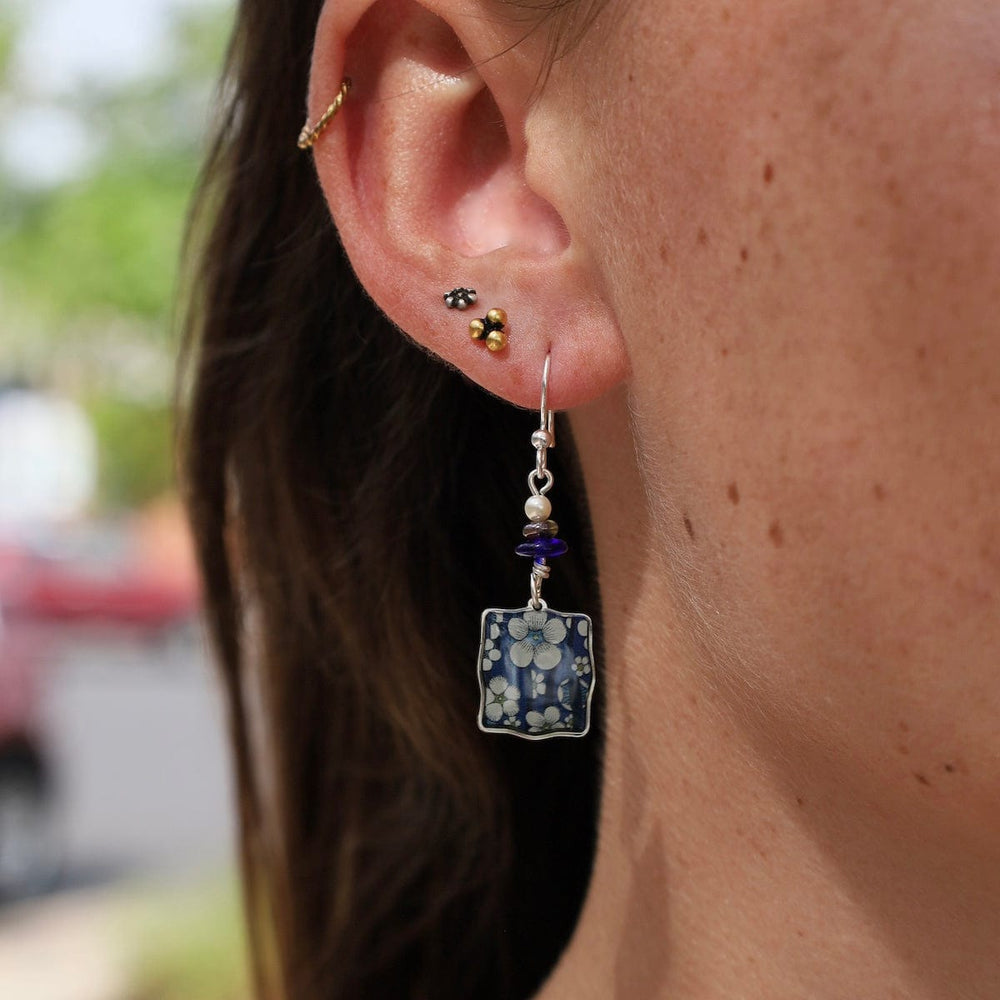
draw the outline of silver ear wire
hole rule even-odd
[[[547,447],[555,447],[554,420],[554,412],[548,409],[547,405],[548,393],[548,387],[551,359],[551,352],[547,352],[546,358],[543,369],[540,405],[540,431],[547,431],[549,437]]]
[[[547,450],[555,446],[554,423],[554,413],[547,407],[551,354],[547,353],[543,368],[540,401],[540,427],[531,435],[531,442],[536,451],[536,466],[528,475],[528,483],[533,495],[526,504],[525,511],[532,519],[547,520],[551,513],[551,506],[544,495],[554,486],[554,476],[547,466]],[[541,584],[550,574],[550,568],[543,558],[532,563],[530,582],[531,606],[537,610],[546,604],[541,598]]]

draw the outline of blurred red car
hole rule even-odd
[[[124,629],[154,638],[167,637],[195,622],[199,594],[182,520],[175,506],[160,506],[123,522],[104,525],[85,524],[68,529],[12,533],[0,540],[0,898],[22,896],[46,887],[59,871],[59,839],[53,815],[54,782],[47,760],[42,705],[45,667],[56,659],[60,644],[83,627]]]
[[[99,623],[159,631],[194,619],[198,605],[198,593],[195,577],[184,557],[170,558],[170,547],[162,544],[163,527],[136,527],[157,523],[152,518],[123,525],[94,526],[28,540],[0,542],[0,601],[7,617],[54,624],[73,622]]]
[[[53,820],[53,792],[51,771],[46,757],[41,715],[42,667],[45,656],[45,638],[37,629],[25,628],[0,620],[0,782],[0,899],[23,896],[44,888],[55,879],[60,867],[59,839]]]

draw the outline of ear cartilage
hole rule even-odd
[[[469,325],[470,337],[475,340],[484,340],[488,349],[494,353],[501,351],[507,346],[507,337],[505,330],[507,315],[503,309],[492,308],[487,313],[485,318],[472,320]]]
[[[469,305],[474,304],[477,300],[477,294],[475,289],[471,289],[459,287],[451,290],[450,292],[444,294],[443,298],[446,305],[449,309],[465,310]]]

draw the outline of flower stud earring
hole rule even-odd
[[[478,722],[480,730],[490,733],[506,733],[534,740],[563,736],[586,736],[590,726],[590,709],[595,680],[592,621],[586,614],[560,612],[548,607],[541,595],[541,587],[552,571],[547,561],[566,553],[568,546],[558,535],[558,525],[551,518],[552,506],[547,496],[555,480],[547,464],[547,451],[555,446],[554,413],[546,408],[550,359],[547,355],[543,371],[539,428],[530,437],[536,452],[535,468],[527,476],[531,493],[524,507],[529,520],[521,532],[526,540],[516,547],[516,554],[532,559],[529,604],[521,609],[486,609],[481,616],[481,637],[477,665],[481,695]]]
[[[443,299],[447,307],[451,309],[465,310],[469,305],[474,304],[477,300],[477,294],[475,289],[461,288],[462,287],[453,289],[449,292],[444,294]]]
[[[487,312],[485,318],[472,320],[469,325],[470,337],[475,340],[484,340],[488,349],[494,353],[501,351],[507,346],[507,336],[505,330],[507,322],[507,314],[503,309],[493,308]]]

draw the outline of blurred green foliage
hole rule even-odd
[[[167,491],[173,482],[171,438],[172,430],[172,411],[164,404],[129,400],[107,392],[96,397],[85,407],[97,435],[99,470],[98,503],[103,510],[118,510],[135,506],[154,499]]]
[[[196,166],[189,157],[137,157],[131,160],[115,158],[93,175],[48,194],[27,198],[20,207],[17,223],[0,243],[0,267],[21,301],[48,325],[57,341],[60,325],[92,312],[103,316],[111,311],[149,322],[147,336],[163,337],[175,284],[178,251]]]
[[[0,174],[0,379],[21,381],[77,398],[95,422],[101,459],[99,503],[106,509],[139,504],[170,486],[172,465],[168,414],[177,344],[171,328],[182,234],[210,120],[212,97],[231,22],[231,6],[217,2],[175,8],[168,45],[170,66],[116,86],[85,81],[70,94],[47,99],[50,107],[82,124],[94,149],[77,176],[53,187],[36,187],[29,178]],[[14,66],[27,7],[0,0],[0,80],[7,92],[0,106],[0,130],[37,99]],[[41,148],[38,156],[52,156],[51,149]]]
[[[128,1000],[245,1000],[249,995],[243,923],[235,879],[223,882],[212,882],[187,889],[151,891],[145,894],[136,907],[127,934],[132,954],[132,971]]]
[[[19,26],[19,22],[13,11],[5,8],[0,8],[0,85],[5,84],[7,77],[7,72],[13,52]]]

